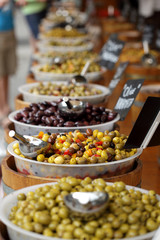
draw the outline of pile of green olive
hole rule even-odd
[[[78,29],[71,28],[67,29],[59,28],[55,28],[51,30],[44,33],[44,36],[47,37],[55,37],[66,38],[81,37],[86,36],[86,34],[77,30]]]
[[[102,91],[94,87],[88,86],[83,84],[79,85],[81,84],[57,84],[49,82],[46,84],[40,83],[36,86],[29,89],[29,92],[36,95],[40,95],[57,96],[66,96],[73,97],[90,96],[102,94]]]
[[[76,58],[89,59],[93,59],[97,58],[98,54],[97,56],[97,53],[87,51],[83,51],[81,52],[67,52],[67,56],[68,60],[70,58]],[[40,53],[41,58],[42,57],[53,58],[58,56],[66,58],[64,57],[66,57],[66,53],[64,54],[65,53],[58,52],[58,55],[57,52],[49,51],[51,52],[44,52]]]
[[[39,71],[43,72],[47,72],[59,74],[72,73],[76,74],[80,74],[82,70],[85,65],[87,60],[82,58],[78,58],[74,59],[68,59],[64,62],[60,64],[46,64],[40,67],[39,70]],[[101,69],[100,65],[98,63],[92,62],[88,70],[88,72],[99,72]]]
[[[51,46],[64,46],[68,47],[73,46],[86,46],[86,44],[87,42],[80,41],[70,42],[65,42],[53,41],[49,41],[48,45]]]
[[[157,229],[160,224],[160,201],[157,200],[156,193],[151,189],[147,194],[133,189],[128,190],[123,182],[116,182],[112,185],[107,185],[105,181],[101,178],[92,180],[88,177],[83,180],[70,177],[60,179],[56,185],[45,185],[36,189],[35,192],[30,191],[27,194],[21,193],[17,196],[18,201],[16,206],[12,207],[9,217],[10,221],[25,230],[38,233],[48,237],[55,237],[67,239],[94,240],[106,240],[126,238],[130,238],[151,232]],[[69,194],[71,192],[92,192],[95,191],[101,191],[109,193],[109,204],[107,209],[99,218],[87,221],[82,220],[77,217],[71,217],[70,211],[66,206],[63,199],[65,195]]]
[[[78,129],[73,132],[58,134],[53,133],[50,135],[46,133],[40,132],[38,137],[47,142],[51,144],[48,149],[37,156],[36,160],[40,162],[46,162],[56,164],[88,164],[105,163],[120,160],[132,156],[136,153],[137,149],[130,149],[128,150],[123,148],[127,140],[127,136],[123,134],[120,134],[117,130],[109,132],[108,130],[101,132],[97,130],[92,131],[91,129],[87,129],[85,133],[81,133]],[[13,145],[13,150],[18,156],[25,157],[21,153],[19,147],[18,142]]]

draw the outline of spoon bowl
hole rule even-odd
[[[80,74],[79,75],[75,75],[71,80],[72,83],[78,83],[79,82],[83,83],[87,83],[87,80],[84,76],[86,73],[92,61],[90,60],[88,60],[84,66]]]
[[[9,136],[14,138],[15,139],[19,141],[19,147],[22,154],[26,157],[33,158],[35,157],[42,152],[48,149],[49,147],[49,143],[45,142],[38,138],[32,136],[24,135],[23,136],[17,133],[13,130],[12,129],[9,133]]]
[[[68,97],[64,97],[62,101],[58,104],[58,108],[60,112],[60,115],[65,117],[66,116],[72,118],[76,118],[80,116],[82,114],[83,114],[85,107],[85,103],[81,101],[77,100],[69,100]]]
[[[143,41],[143,44],[144,54],[141,59],[141,62],[143,66],[155,66],[157,65],[157,61],[154,55],[149,52],[149,45],[147,41]]]
[[[102,214],[107,207],[109,202],[109,197],[108,193],[104,192],[74,192],[69,194],[64,197],[64,201],[66,205],[70,210],[73,217],[78,217],[84,220],[89,220],[94,219],[98,217]]]

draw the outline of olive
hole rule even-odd
[[[57,127],[58,123],[58,120],[54,120],[53,125],[53,126]]]
[[[87,109],[84,111],[88,114],[92,113],[91,112],[91,109]]]
[[[98,112],[93,111],[91,114],[93,117],[98,115]]]
[[[36,112],[35,117],[42,117],[44,115],[44,111],[40,110]]]
[[[52,111],[50,109],[46,109],[44,112],[45,115],[47,116],[51,116],[52,115]]]
[[[76,156],[78,157],[82,157],[83,156],[83,152],[81,151],[77,151]]]
[[[32,107],[32,111],[35,113],[39,110],[38,106],[37,105]]]
[[[76,121],[75,124],[77,126],[85,126],[85,124],[81,121]]]
[[[16,119],[14,120],[20,121],[18,120],[22,119],[22,114],[20,112],[16,114],[14,118]]]
[[[71,127],[75,126],[75,123],[72,121],[68,121],[64,123],[64,126],[67,127]]]
[[[101,119],[101,123],[102,121],[103,123],[107,121],[107,115],[105,114],[106,115],[102,115],[100,119]]]
[[[44,111],[46,108],[46,107],[42,102],[39,107],[40,110]]]
[[[120,182],[117,182],[112,185],[106,185],[106,182],[101,178],[93,180],[91,178],[87,177],[83,180],[70,177],[64,177],[59,180],[57,184],[51,186],[47,185],[38,188],[33,192],[28,192],[27,195],[22,193],[18,195],[18,201],[17,206],[12,207],[9,217],[11,222],[29,231],[33,231],[46,236],[57,237],[69,239],[97,240],[101,239],[115,239],[133,237],[144,234],[157,229],[160,222],[159,215],[159,203],[155,195],[143,194],[133,189],[127,190],[124,183]],[[76,192],[78,191],[82,192],[86,191],[90,192],[95,191],[104,191],[108,192],[110,200],[107,210],[102,213],[102,215],[94,220],[83,221],[75,216],[73,217],[64,203],[63,197],[71,192]],[[153,201],[153,203],[147,203],[142,209],[143,201],[148,201],[151,197],[155,197],[157,201]],[[65,135],[61,135],[62,139],[65,139]],[[154,211],[150,211],[152,206]],[[136,209],[138,205],[140,209]]]
[[[77,163],[80,164],[86,164],[87,163],[87,159],[84,157],[77,157],[76,160]]]
[[[54,115],[50,116],[50,118],[53,122],[54,121],[56,120],[56,116],[52,116]]]
[[[29,115],[29,111],[23,110],[21,114],[23,117],[27,118]]]
[[[91,120],[90,125],[95,125],[99,123],[94,120]]]
[[[92,136],[93,133],[92,129],[87,129],[86,132],[87,136]]]
[[[48,138],[48,143],[54,144],[53,143],[55,142],[55,138],[51,136]]]
[[[34,123],[34,117],[29,117],[26,122],[26,123],[30,124]]]
[[[50,117],[46,117],[45,122],[47,126],[51,126],[52,124],[52,119],[51,121]]]
[[[89,122],[87,121],[83,121],[83,126],[88,126],[89,124]]]
[[[46,116],[42,116],[41,120],[43,124],[44,123],[46,122]]]

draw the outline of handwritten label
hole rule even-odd
[[[109,86],[109,88],[111,92],[112,93],[115,87],[116,87],[120,80],[123,74],[123,73],[128,65],[129,62],[122,62],[124,63],[120,63],[117,69],[115,74],[114,74],[113,78],[110,83]]]
[[[115,35],[112,35],[109,39],[105,44],[102,49],[100,53],[100,55],[102,59],[100,62],[100,64],[101,66],[111,70],[112,69],[113,69],[116,62],[118,61],[119,57],[120,54],[124,46],[124,42],[120,40],[116,39]]]
[[[148,143],[147,145],[148,147],[152,146],[156,146],[160,145],[160,125],[159,123],[160,119],[157,119],[158,114],[159,116],[160,110],[160,98],[158,97],[148,97],[133,127],[130,134],[124,147],[129,149],[130,148],[138,148],[143,146],[148,139]],[[151,133],[153,130],[153,135],[149,135],[152,137],[150,139],[148,135],[149,131]],[[156,121],[156,118],[158,122],[154,122]]]
[[[142,39],[144,41],[148,41],[150,44],[152,42],[154,35],[154,27],[151,25],[145,25],[143,30]]]
[[[128,80],[124,86],[124,87],[120,96],[114,108],[114,111],[119,113],[120,115],[120,120],[124,120],[134,101],[144,81],[144,79],[137,79],[133,80]]]

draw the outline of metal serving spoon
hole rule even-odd
[[[107,207],[109,202],[109,197],[108,193],[104,192],[74,192],[69,194],[64,197],[64,201],[66,205],[70,210],[73,217],[77,217],[87,220],[93,219],[99,217],[104,211]]]
[[[19,141],[19,147],[22,154],[27,157],[31,158],[35,157],[43,151],[47,149],[49,147],[49,143],[45,142],[38,138],[26,135],[23,135],[23,136],[17,133],[13,130],[12,129],[9,133],[9,136]]]
[[[81,82],[86,83],[87,81],[87,80],[84,76],[86,73],[89,67],[92,62],[92,60],[88,60],[84,66],[80,74],[81,75],[75,75],[71,80],[72,83],[74,84],[78,82]]]
[[[60,112],[60,115],[65,117],[66,116],[72,118],[72,117],[74,118],[80,116],[84,111],[85,107],[85,103],[81,101],[77,100],[71,100],[67,97],[65,97],[64,96],[63,101],[62,101],[58,104],[58,108]]]
[[[143,44],[144,54],[141,59],[142,65],[147,66],[153,66],[157,65],[157,61],[155,57],[149,52],[149,46],[148,41],[143,41]]]

